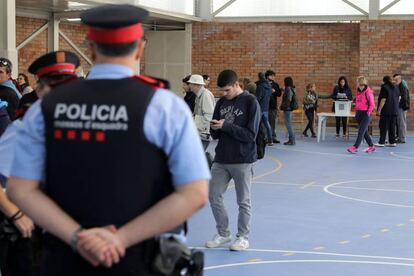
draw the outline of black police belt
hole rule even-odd
[[[184,244],[172,236],[167,238],[163,236],[156,239],[156,244],[155,253],[152,258],[152,270],[162,275],[174,275],[197,276],[203,276],[204,260],[204,252],[192,249],[190,249]]]
[[[203,275],[204,261],[204,253],[198,250],[190,249],[184,244],[178,240],[173,236],[168,237],[162,236],[157,238],[149,239],[132,247],[136,249],[141,248],[143,258],[139,260],[145,263],[150,267],[152,271],[158,275],[166,275],[201,276]],[[44,243],[46,247],[59,248],[70,251],[76,254],[67,244],[49,233],[45,233]]]

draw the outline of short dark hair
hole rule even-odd
[[[276,73],[272,70],[267,70],[265,73],[265,77],[266,79],[270,76],[276,75]]]
[[[192,75],[188,75],[182,79],[183,84],[184,83],[187,83],[187,85],[189,80],[191,76]]]
[[[210,78],[209,75],[206,74],[202,75],[202,76],[204,80],[208,80]]]
[[[285,87],[294,87],[293,81],[292,77],[289,76],[284,79],[284,83]]]
[[[0,57],[0,66],[5,68],[6,69],[6,73],[10,74],[12,71],[12,63],[9,59],[2,57]]]
[[[259,72],[258,74],[258,78],[259,80],[263,80],[266,79],[265,74],[263,72]]]
[[[397,73],[393,75],[394,78],[398,76],[402,76],[398,73]]]
[[[233,85],[238,81],[238,77],[235,71],[231,70],[224,70],[218,75],[217,82],[217,86],[220,87],[224,87],[229,85]]]
[[[134,42],[118,44],[120,43],[114,44],[109,44],[95,43],[97,51],[101,54],[105,56],[114,57],[126,56],[132,53],[136,48],[138,44],[138,41],[132,41]]]
[[[392,81],[391,77],[387,75],[388,76],[384,76],[383,79],[383,83],[386,84],[392,85]]]

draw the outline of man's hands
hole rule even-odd
[[[223,126],[225,119],[220,119],[222,120],[212,120],[210,121],[210,125],[213,130],[221,129]]]
[[[78,235],[77,249],[80,255],[84,258],[94,266],[103,265],[108,268],[115,264],[119,262],[121,258],[125,255],[125,243],[123,242],[116,229],[112,224],[110,226],[98,228],[93,228],[81,231]]]
[[[29,238],[32,236],[32,232],[34,229],[34,224],[32,220],[28,217],[25,215],[22,216],[22,217],[18,219],[13,221],[14,224],[17,228],[23,237],[24,238]]]

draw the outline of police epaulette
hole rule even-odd
[[[169,89],[170,87],[169,81],[161,79],[152,77],[150,77],[143,75],[136,75],[132,77],[135,79],[137,79],[147,84],[156,88],[162,88]]]

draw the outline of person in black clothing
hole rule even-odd
[[[271,126],[272,132],[272,137],[273,143],[280,143],[280,142],[277,138],[276,132],[277,118],[278,109],[277,100],[278,97],[281,97],[282,93],[282,92],[279,85],[275,80],[275,72],[271,70],[267,70],[265,73],[265,77],[269,82],[271,86],[272,90],[272,94],[270,98],[269,105],[269,121]]]
[[[338,82],[336,86],[335,86],[332,94],[332,98],[334,101],[339,100],[346,100],[351,101],[352,99],[352,93],[350,88],[348,84],[347,78],[345,76],[341,76],[338,80]],[[336,137],[339,137],[340,133],[340,130],[341,122],[342,120],[343,133],[344,137],[346,135],[347,127],[347,117],[335,117],[336,119]],[[335,112],[335,103],[333,103],[332,111]]]
[[[309,83],[311,84],[307,84],[305,94],[303,98],[303,106],[305,113],[306,116],[308,120],[308,125],[307,123],[305,130],[304,128],[303,135],[306,137],[308,137],[307,131],[310,130],[311,132],[312,137],[315,138],[316,136],[313,125],[314,123],[314,118],[318,103],[318,96],[316,92],[316,87],[315,83]]]
[[[9,59],[4,58],[0,58],[0,100],[8,102],[7,111],[11,120],[14,120],[16,116],[16,110],[19,102],[19,98],[17,89],[11,79],[12,65]]]
[[[256,83],[256,96],[260,106],[262,114],[262,121],[264,124],[266,128],[267,132],[267,141],[269,146],[273,145],[272,135],[272,131],[271,126],[269,122],[269,104],[272,93],[272,89],[268,80],[266,80],[265,75],[265,74],[261,72],[257,74],[259,79]]]
[[[6,129],[7,127],[10,123],[11,122],[9,116],[7,112],[7,102],[1,101],[0,99],[0,137]],[[1,183],[1,179],[0,181]]]
[[[295,139],[295,134],[292,125],[292,114],[293,110],[294,110],[292,105],[294,98],[296,94],[295,88],[292,77],[289,76],[284,79],[284,83],[285,87],[280,108],[284,113],[284,117],[285,125],[288,131],[288,141],[287,141],[282,144],[292,146],[296,144]]]
[[[389,144],[395,146],[395,127],[397,119],[399,106],[399,89],[394,85],[390,76],[384,76],[383,81],[378,99],[378,104],[377,113],[380,117],[379,123],[380,133],[380,137],[379,142],[374,146],[380,147],[384,147],[387,132],[388,130],[388,138]]]
[[[195,103],[196,98],[196,94],[191,91],[189,86],[188,82],[191,76],[192,75],[189,75],[182,79],[182,85],[184,94],[185,92],[184,100],[187,104],[189,107],[191,111],[191,113],[194,113]]]

